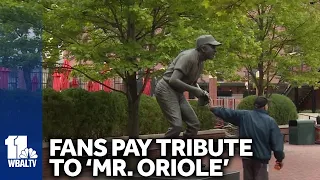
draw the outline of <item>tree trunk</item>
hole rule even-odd
[[[134,139],[139,138],[139,110],[140,98],[138,93],[138,89],[136,76],[137,72],[133,72],[132,74],[127,74],[127,79],[126,85],[127,89],[126,93],[128,102],[128,135],[130,139]],[[129,14],[127,21],[127,42],[131,42],[136,40],[135,25],[135,19],[132,13],[130,7]],[[139,157],[135,157],[134,155],[129,155],[127,159],[127,169],[133,171],[135,175],[136,173],[136,169],[139,159]],[[136,59],[136,57],[128,57],[128,59],[126,60],[133,61],[133,63]],[[129,7],[134,5],[135,1],[130,1],[129,3]]]
[[[139,108],[140,98],[138,97],[137,86],[137,82],[135,77],[135,75],[133,80],[132,77],[128,78],[127,92],[128,106],[128,134],[129,138],[139,138]]]
[[[261,83],[264,83],[259,80],[259,82],[257,88],[257,92],[258,90],[257,95],[260,96],[264,95],[264,94],[263,90],[264,92],[263,84]],[[260,78],[259,77],[259,79],[260,79]]]
[[[140,97],[138,96],[137,83],[136,76],[134,72],[133,75],[129,75],[127,79],[127,85],[126,83],[127,91],[128,111],[128,135],[130,139],[134,139],[139,138],[139,113]],[[135,157],[134,155],[129,155],[127,159],[127,169],[132,171],[136,174],[136,169],[139,159],[139,157]]]
[[[48,68],[48,73],[46,85],[46,88],[53,88],[53,76],[52,75],[54,71],[52,68]]]
[[[28,91],[32,91],[32,85],[31,72],[30,68],[23,68],[23,73],[25,81],[26,87],[26,88]]]
[[[257,88],[257,92],[258,90],[257,94],[258,96],[262,96],[264,94],[263,90],[264,92],[264,76],[263,67],[263,63],[259,63],[258,66],[259,78],[256,80],[258,81]]]

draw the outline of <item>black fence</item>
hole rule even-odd
[[[30,72],[26,73],[20,69],[16,69],[0,68],[0,89],[6,89],[10,90],[21,89],[27,89],[29,88],[35,91],[39,89],[43,86],[43,78],[41,70],[37,69],[34,70]]]
[[[26,89],[28,84],[30,84],[32,89],[35,90],[47,88],[53,88],[54,79],[53,75],[47,71],[35,70],[28,75],[21,70],[17,70],[1,71],[0,69],[0,89],[7,89],[11,90],[20,89]],[[126,87],[124,83],[121,78],[116,77],[112,79],[113,88],[118,90],[125,91]],[[88,90],[89,80],[82,76],[77,76],[77,87]],[[154,96],[155,92],[155,88],[157,83],[161,78],[151,78],[150,85],[150,96]],[[143,79],[139,77],[138,82],[138,91],[140,91],[143,86]],[[207,83],[200,83],[200,87],[208,91],[209,89]],[[69,88],[73,88],[72,83],[73,76],[69,80]],[[195,97],[191,94],[189,94],[189,99],[194,99]],[[100,84],[100,90],[103,90],[103,86]],[[7,82],[3,80],[8,78]],[[29,83],[28,83],[27,79],[29,79]],[[24,77],[29,76],[29,78]],[[58,90],[60,89],[55,89]]]

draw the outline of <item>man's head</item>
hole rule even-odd
[[[268,110],[268,102],[269,102],[267,98],[262,96],[259,96],[259,98],[258,96],[254,102],[254,105],[255,109],[261,109]]]
[[[202,53],[205,59],[213,59],[214,55],[216,54],[216,46],[220,46],[221,44],[220,42],[216,41],[214,37],[211,35],[203,35],[199,37],[198,37],[196,41],[196,47],[198,51]]]

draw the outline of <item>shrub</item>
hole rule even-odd
[[[278,124],[278,125],[282,125],[287,124],[289,120],[294,120],[298,118],[298,115],[295,104],[291,101],[291,99],[286,96],[278,94],[272,94],[270,98],[269,109],[268,108],[269,115],[275,119]],[[254,109],[254,101],[257,96],[253,95],[249,96],[248,96],[241,101],[237,108],[237,109],[250,110]]]
[[[25,111],[33,110],[31,109],[34,108],[33,105],[36,105],[38,109],[39,108],[41,104],[41,95],[42,95],[41,92],[35,91],[37,92],[33,92],[25,90],[18,89],[12,90],[6,90],[0,89],[0,96],[1,102],[6,104],[6,105],[2,107],[6,108],[10,108],[8,106],[14,105],[16,107],[12,107],[16,109],[19,108],[20,110]],[[20,106],[20,107],[17,107],[17,105]]]
[[[215,117],[211,111],[210,112],[209,107],[205,106],[198,106],[197,101],[192,101],[191,99],[190,104],[192,106],[196,113],[201,124],[201,130],[205,130],[212,129],[215,123]]]
[[[45,138],[94,138],[127,135],[127,123],[128,119],[127,106],[127,101],[124,94],[116,92],[107,93],[103,91],[95,92],[88,92],[82,89],[69,89],[61,92],[57,92],[51,89],[45,89],[43,92],[43,131]],[[165,118],[155,98],[150,96],[142,95],[141,97],[139,113],[140,117],[140,134],[146,134],[165,133],[169,127],[168,122]],[[198,107],[196,101],[190,103],[198,116],[201,123],[201,129],[204,130],[213,128],[214,117],[207,107]]]
[[[140,109],[140,130],[142,134],[160,133],[164,133],[168,130],[169,124],[167,120],[164,116],[155,98],[153,97],[143,95],[141,96]],[[201,130],[213,129],[214,118],[213,114],[210,111],[208,107],[204,107],[198,106],[197,101],[195,101],[191,100],[189,103],[194,110],[198,117],[201,124]],[[184,127],[186,127],[186,125],[184,122]]]
[[[69,128],[74,126],[72,122],[74,109],[73,111],[74,106],[71,98],[68,97],[61,93],[56,92],[52,89],[45,89],[43,92],[43,132],[45,139],[46,140],[50,138],[55,138],[74,137],[73,128]]]
[[[108,94],[108,102],[106,99],[104,102],[100,102],[106,104],[106,109],[104,110],[108,118],[109,124],[110,122],[109,131],[111,133],[105,134],[104,135],[104,136],[109,134],[109,136],[121,136],[126,135],[127,131],[128,112],[127,111],[127,101],[125,95],[122,94],[118,92],[115,92],[107,93],[103,91],[100,91],[95,93]]]
[[[18,123],[20,127],[26,127],[27,130],[32,126],[30,122],[37,122],[41,121],[42,117],[41,113],[42,109],[42,94],[40,90],[35,92],[19,89],[12,90],[8,90],[0,89],[0,97],[1,119],[3,123],[8,123],[7,125],[11,124]],[[10,119],[15,121],[8,122],[4,122],[5,121]],[[36,128],[40,126],[34,127]]]
[[[140,106],[139,114],[140,120],[140,130],[141,134],[150,134],[163,133],[167,131],[169,124],[167,120],[165,118],[159,105],[154,97],[147,96],[145,95],[141,95]]]

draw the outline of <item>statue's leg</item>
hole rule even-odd
[[[155,95],[157,101],[165,117],[169,122],[171,127],[168,130],[165,135],[165,138],[178,138],[182,130],[182,119],[179,100],[179,94],[172,89],[167,83],[162,80],[157,84]]]
[[[179,101],[179,97],[177,93],[172,89],[170,88],[168,84],[162,80],[157,85],[155,93],[156,99],[164,115],[169,122],[170,123],[170,127],[166,133],[165,134],[165,138],[178,138],[182,130],[182,119]],[[171,144],[167,146],[167,159],[171,159]]]
[[[192,138],[196,138],[196,136],[198,132],[200,129],[200,123],[196,114],[191,106],[184,96],[182,97],[180,97],[180,105],[182,117],[183,121],[187,124],[187,128],[183,135],[184,139]],[[190,158],[194,161],[196,161],[197,158],[196,157],[192,157]],[[202,168],[205,168],[205,164],[203,162],[202,164]]]
[[[187,138],[195,138],[197,134],[200,129],[200,123],[197,116],[195,112],[189,103],[184,96],[181,96],[180,99],[180,106],[182,117],[182,119],[187,125],[186,131],[184,133],[184,137]]]

